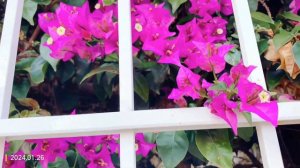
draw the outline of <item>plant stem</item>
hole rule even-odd
[[[78,156],[79,156],[77,151],[76,150],[76,155],[73,167],[71,168],[75,168],[78,160]]]
[[[272,18],[272,15],[270,9],[266,3],[265,0],[259,0],[259,1],[265,9],[266,10],[269,17]]]

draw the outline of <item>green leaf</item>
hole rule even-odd
[[[95,69],[94,69],[84,76],[80,83],[81,84],[87,79],[97,74],[99,74],[105,72],[109,72],[114,74],[118,74],[119,73],[118,71],[119,69],[117,68],[119,67],[114,64],[103,64],[103,65]]]
[[[114,0],[103,0],[105,6],[113,5],[112,4],[116,1]]]
[[[264,53],[266,50],[267,52],[268,46],[269,48],[268,39],[263,39],[259,41],[258,44],[259,53],[260,55]]]
[[[30,71],[30,75],[31,79],[34,84],[39,84],[43,82],[45,77],[46,72],[48,68],[48,64],[49,65],[42,57],[39,57],[35,59],[31,66]]]
[[[243,128],[238,128],[238,136],[244,140],[248,142],[250,141],[254,133],[254,128],[252,127],[245,127]]]
[[[300,42],[299,41],[295,43],[293,47],[293,51],[296,61],[297,65],[300,66]]]
[[[106,62],[118,62],[119,59],[117,54],[115,53],[112,54],[107,56],[104,58],[105,63]]]
[[[191,154],[197,158],[204,162],[207,162],[206,158],[203,156],[197,147],[196,142],[196,135],[195,131],[191,131],[193,132],[189,132],[188,135],[187,133],[190,144],[189,142],[189,148],[188,150],[190,154]]]
[[[31,66],[33,62],[34,62],[36,58],[31,58],[31,57],[29,58],[24,58],[20,60],[16,63],[15,70],[18,71],[23,71],[30,72]]]
[[[147,102],[149,98],[149,86],[146,78],[140,73],[135,73],[134,76],[134,89],[136,94],[140,96],[143,100],[145,102]]]
[[[24,142],[24,140],[12,140],[14,141],[10,141],[9,144],[10,144],[8,154],[14,154],[20,150]]]
[[[282,14],[283,17],[287,19],[300,22],[300,16],[297,15],[291,12],[286,12]]]
[[[291,40],[294,36],[294,34],[283,29],[281,29],[280,28],[279,33],[276,34],[273,39],[276,51],[279,49]]]
[[[78,154],[80,153],[78,153],[73,150],[68,150],[66,153],[68,164],[71,166],[69,167],[76,168],[81,168],[85,167],[86,164],[84,163],[86,162],[84,158],[83,157]],[[76,165],[73,164],[77,163],[76,164]]]
[[[240,61],[241,59],[241,55],[240,51],[239,51],[236,49],[235,49],[231,51],[226,55],[225,60],[227,63],[233,66],[237,65]]]
[[[57,158],[56,161],[57,162],[51,163],[48,164],[48,168],[70,168],[68,163],[67,160],[59,158]]]
[[[255,12],[257,10],[258,6],[258,0],[248,0],[249,7],[251,12]]]
[[[250,125],[252,125],[252,116],[250,112],[242,112],[242,114]]]
[[[157,133],[147,132],[148,133],[144,133],[145,138],[147,142],[154,143],[155,143],[157,137]]]
[[[174,14],[176,11],[180,6],[182,4],[188,1],[186,0],[169,0],[167,1],[171,4],[172,8],[172,13]]]
[[[158,153],[162,160],[166,168],[173,168],[175,167],[183,160],[187,153],[189,145],[189,141],[184,131],[179,131],[175,132],[167,132],[159,133],[156,140]]]
[[[51,2],[51,0],[31,0],[41,5],[49,5]]]
[[[26,78],[24,79],[20,82],[16,82],[16,80],[13,85],[12,95],[16,98],[18,99],[21,98],[26,98],[30,88],[31,87],[30,82],[30,81]]]
[[[227,130],[205,130],[201,131],[198,131],[196,137],[196,143],[198,148],[205,158],[211,162],[219,167],[226,168],[232,168],[233,166],[233,160],[232,162],[233,156],[233,151],[230,142],[228,132]]]
[[[268,82],[266,82],[268,86],[268,89],[271,91],[277,86],[281,83],[282,80],[285,76],[285,72],[283,70],[279,70],[273,71],[269,70],[271,71],[267,71],[266,76],[266,81]],[[296,60],[297,62],[297,59]]]
[[[82,6],[85,2],[87,0],[61,0],[61,2],[63,2],[69,5],[76,6]]]
[[[37,10],[37,5],[39,5],[35,2],[31,0],[24,0],[23,15],[22,13],[23,18],[29,22],[31,24],[29,25],[34,25],[34,21],[33,18]]]
[[[227,86],[225,82],[216,82],[216,83],[212,85],[209,89],[209,90],[213,90],[222,91],[227,90]]]
[[[54,58],[50,56],[51,51],[48,47],[44,46],[45,43],[49,37],[49,35],[45,34],[44,34],[41,39],[41,43],[39,48],[40,54],[41,58],[42,57],[50,64],[54,71],[58,70],[57,69],[57,65],[59,61],[58,59],[54,59]]]
[[[59,66],[58,67],[57,74],[61,81],[63,83],[67,81],[72,78],[75,73],[75,69],[74,64],[70,61],[66,62],[61,62]]]
[[[257,21],[258,21],[270,24],[274,24],[274,22],[272,18],[271,18],[267,15],[261,12],[251,12],[251,16],[252,16],[254,22]]]

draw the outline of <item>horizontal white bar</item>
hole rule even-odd
[[[228,128],[228,125],[221,119],[210,113],[209,109],[203,107],[189,108],[167,109],[152,110],[134,111],[130,113],[117,112],[113,113],[92,114],[78,115],[41,117],[34,118],[4,119],[0,120],[0,137],[7,137],[9,139],[47,138],[50,137],[65,137],[91,135],[110,134],[120,133],[129,131],[140,132],[159,131],[182,130],[215,129],[213,128]],[[298,110],[300,102],[287,102],[285,103],[279,103],[279,109],[280,111],[279,116],[280,124],[293,124],[300,123],[300,110]],[[241,116],[239,116],[239,127],[249,126],[246,120]],[[264,121],[257,117],[253,117],[253,127]]]

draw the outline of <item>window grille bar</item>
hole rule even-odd
[[[247,65],[255,65],[256,68],[251,75],[251,80],[262,86],[262,87],[266,89],[266,84],[263,71],[259,53],[254,32],[248,1],[244,0],[232,0],[235,17],[239,39],[243,57],[244,63]],[[260,149],[262,156],[264,167],[269,168],[267,167],[274,168],[274,167],[279,168],[284,167],[279,144],[277,136],[276,129],[269,124],[264,123],[256,126],[258,134],[258,138],[260,146]]]
[[[16,59],[18,44],[19,35],[21,23],[21,18],[23,9],[23,5],[24,1],[22,0],[8,0],[6,6],[5,15],[2,33],[0,48],[0,68],[1,72],[0,83],[0,119],[8,119],[10,105],[12,88],[14,75],[14,71]],[[0,168],[4,164],[2,159],[4,154],[5,142],[5,137],[0,137]]]
[[[131,28],[131,11],[130,0],[118,0],[118,12],[119,34],[119,70],[120,76],[119,74],[120,80],[120,109],[121,113],[127,113],[134,110],[134,102],[133,67],[132,51]],[[121,168],[132,168],[136,167],[135,142],[135,133],[132,129],[131,131],[125,132],[120,134],[120,164]],[[131,119],[126,117],[122,120]]]

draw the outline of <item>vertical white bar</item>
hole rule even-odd
[[[16,58],[18,46],[18,41],[20,29],[22,15],[23,7],[23,0],[9,0],[6,5],[6,9],[1,41],[0,48],[0,75],[1,73],[0,82],[0,119],[8,118],[11,96],[13,81]],[[2,163],[3,159],[5,142],[5,137],[0,137],[0,167],[2,167]]]
[[[262,87],[266,88],[266,85],[259,53],[257,45],[251,17],[249,6],[247,0],[232,0],[238,34],[244,62],[247,65],[254,65],[257,67],[251,75],[251,80],[256,83],[261,85]],[[276,129],[271,125],[266,123],[262,123],[256,127],[259,141],[260,149],[262,156],[263,164],[265,168],[283,168],[283,162],[280,150],[280,148],[277,136]]]
[[[119,66],[120,80],[119,78],[120,84],[120,112],[126,113],[134,110],[134,96],[133,73],[133,66],[132,51],[131,28],[131,11],[130,0],[119,0],[118,3],[119,40]],[[135,134],[132,130],[132,132],[127,132],[121,133],[120,138],[120,164],[121,168],[136,168],[135,141]]]

